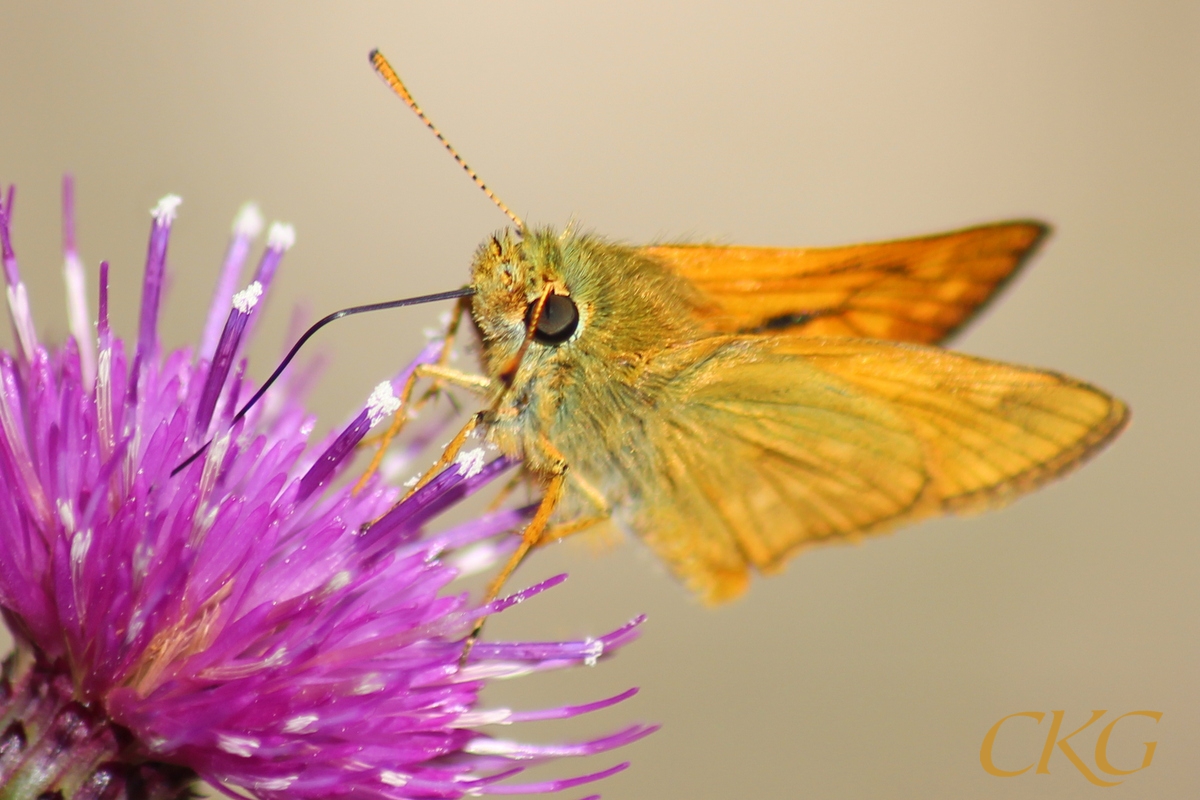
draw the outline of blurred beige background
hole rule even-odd
[[[1100,793],[1057,751],[1048,774],[993,778],[980,767],[980,743],[992,723],[1013,712],[1065,710],[1064,734],[1084,723],[1092,709],[1162,711],[1161,723],[1128,721],[1113,734],[1112,762],[1129,768],[1141,761],[1141,740],[1159,741],[1153,765],[1104,794],[1115,798],[1184,797],[1200,776],[1197,501],[1200,209],[1200,9],[1196,2],[881,0],[877,2],[676,3],[268,3],[5,3],[0,32],[0,180],[19,184],[14,237],[43,332],[63,334],[58,215],[60,173],[78,176],[79,242],[87,265],[113,261],[117,324],[131,333],[151,205],[169,190],[184,197],[171,252],[175,273],[166,315],[169,344],[196,338],[234,211],[248,198],[298,227],[298,244],[284,263],[253,365],[264,377],[282,344],[289,307],[306,299],[315,311],[460,286],[475,242],[506,222],[368,69],[367,50],[382,47],[431,116],[499,194],[529,221],[563,224],[574,215],[594,229],[631,242],[685,236],[761,245],[832,244],[929,232],[1028,215],[1053,222],[1057,233],[1028,271],[956,345],[974,354],[1055,368],[1100,384],[1131,403],[1134,424],[1110,450],[1077,474],[997,514],[925,524],[864,545],[811,552],[731,606],[710,612],[697,605],[634,543],[601,555],[567,544],[532,558],[517,582],[570,570],[569,584],[489,625],[489,635],[544,637],[600,633],[643,611],[651,616],[641,641],[596,669],[502,685],[491,700],[530,707],[585,699],[640,684],[641,696],[572,728],[547,725],[503,732],[549,739],[613,729],[635,718],[664,723],[659,734],[590,768],[632,757],[634,768],[598,788],[608,798],[1089,798]],[[319,340],[336,359],[315,400],[331,425],[414,352],[441,309],[429,307],[343,323]],[[1049,722],[1005,727],[995,760],[1013,770],[1039,757]],[[1071,741],[1089,765],[1100,723]]]

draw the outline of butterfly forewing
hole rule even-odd
[[[1048,229],[1038,222],[1012,222],[977,227],[935,236],[833,248],[791,248],[729,247],[701,245],[659,245],[641,249],[692,283],[708,302],[699,310],[704,323],[714,331],[728,333],[775,333],[810,336],[846,336],[932,344],[942,341],[960,327],[1005,283],[1034,251]]]
[[[680,402],[661,432],[668,480],[663,491],[645,505],[634,527],[686,582],[712,602],[740,593],[752,568],[769,571],[805,545],[886,529],[893,525],[950,510],[973,510],[1002,503],[1072,467],[1118,432],[1128,415],[1123,404],[1093,387],[1053,373],[1020,368],[932,348],[858,340],[787,337],[720,337],[722,344],[693,371],[680,376]]]

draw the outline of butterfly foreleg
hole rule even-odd
[[[464,426],[446,446],[436,462],[423,474],[417,482],[410,487],[400,502],[408,498],[451,464],[455,461],[465,442],[482,421],[483,411],[472,415]]]
[[[362,475],[352,488],[352,494],[357,494],[377,471],[391,442],[399,435],[410,416],[410,404],[411,396],[418,378],[418,374],[415,369],[405,381],[399,396],[399,406],[394,414],[389,428],[379,437],[377,450],[370,463]]]
[[[489,584],[481,601],[481,606],[495,601],[506,582],[532,548],[541,542],[546,534],[550,517],[562,498],[568,475],[568,465],[566,459],[556,447],[543,436],[539,441],[539,460],[543,465],[544,474],[548,475],[545,491],[532,518],[523,530],[520,543],[505,565]],[[486,617],[480,617],[465,642],[460,664],[464,664],[486,621]]]
[[[447,326],[438,360],[433,364],[418,365],[415,371],[423,377],[433,378],[432,384],[423,397],[423,400],[435,395],[443,383],[460,386],[478,394],[487,394],[488,382],[486,378],[450,368],[447,365],[454,351],[454,346],[461,321],[468,313],[470,306],[470,297],[463,297],[458,300]]]
[[[432,379],[437,383],[445,383],[465,389],[479,395],[486,395],[492,391],[492,381],[485,376],[466,372],[438,364],[421,364],[416,367],[413,375]]]
[[[571,535],[582,531],[609,520],[610,516],[606,515],[592,515],[578,518],[569,522],[560,524],[546,528],[536,544],[539,547],[565,538]]]
[[[505,565],[488,586],[484,599],[484,604],[493,601],[499,594],[505,583],[534,545],[538,543],[547,529],[549,519],[554,509],[561,499],[565,482],[565,469],[552,475],[547,484],[546,491],[538,505],[533,517],[522,532],[520,543]]]
[[[551,542],[557,541],[606,521],[611,517],[611,507],[603,493],[584,478],[576,471],[569,471],[566,479],[594,506],[596,513],[549,527],[544,531],[536,546],[541,546]]]
[[[415,412],[420,409],[436,390],[439,383],[446,383],[464,388],[481,395],[489,393],[491,382],[486,377],[464,372],[435,364],[419,364],[406,381],[400,394],[400,404],[387,431],[378,438],[378,449],[364,473],[356,483],[352,491],[357,493],[377,471],[389,446]],[[436,382],[413,407],[410,401],[416,382],[419,378],[431,378]]]
[[[486,392],[486,388],[480,389],[480,381],[486,386],[487,382],[485,378],[454,370],[446,366],[451,355],[461,321],[469,311],[470,297],[462,297],[457,301],[447,326],[438,360],[432,365],[418,365],[406,381],[400,395],[400,405],[387,431],[378,437],[370,437],[359,446],[378,443],[378,449],[364,473],[353,487],[352,492],[357,493],[377,471],[389,446],[402,430],[408,419],[412,418],[437,392],[442,382],[458,385],[481,394]],[[410,401],[417,380],[424,377],[432,378],[433,382],[414,406]]]
[[[450,358],[461,321],[468,314],[471,298],[468,296],[459,298],[457,302],[443,337],[443,346],[437,364],[441,367],[445,367]]]

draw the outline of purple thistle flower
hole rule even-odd
[[[275,227],[251,286],[232,292],[262,219],[252,209],[239,215],[198,356],[185,349],[162,355],[157,322],[177,197],[167,197],[154,209],[139,327],[132,351],[109,327],[107,264],[101,264],[98,323],[93,339],[76,247],[69,178],[64,185],[66,272],[72,337],[59,349],[39,344],[9,233],[14,195],[0,203],[0,242],[16,351],[0,353],[0,609],[17,642],[0,675],[0,794],[6,797],[184,797],[196,775],[231,795],[270,798],[413,798],[557,791],[608,776],[627,764],[589,775],[523,784],[509,780],[531,762],[609,751],[654,730],[637,724],[609,736],[573,744],[535,745],[494,738],[480,726],[572,717],[623,701],[636,690],[588,704],[533,711],[480,708],[477,697],[487,680],[594,662],[635,637],[639,619],[597,640],[519,643],[479,641],[462,667],[463,640],[481,614],[499,612],[562,581],[561,575],[480,609],[449,587],[457,563],[487,566],[514,537],[489,541],[525,520],[522,510],[499,511],[435,535],[424,530],[431,518],[513,466],[508,460],[467,456],[393,509],[398,491],[375,478],[356,496],[341,481],[360,439],[396,408],[395,391],[416,364],[377,389],[355,421],[320,447],[308,446],[312,423],[286,379],[235,424],[237,406],[250,395],[243,353],[265,287],[292,239],[290,229]],[[440,346],[433,342],[414,363],[436,359]],[[176,468],[211,439],[202,456],[174,475]]]

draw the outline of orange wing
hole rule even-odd
[[[1126,405],[1101,390],[1060,374],[980,359],[935,348],[870,340],[761,337],[714,337],[693,344],[696,366],[679,378],[682,402],[673,408],[656,433],[662,480],[652,491],[643,489],[630,525],[687,585],[711,602],[728,599],[746,588],[752,569],[771,573],[796,551],[823,542],[842,541],[941,513],[978,511],[1005,503],[1072,469],[1118,434],[1129,418]]]
[[[935,236],[830,248],[774,248],[691,245],[650,246],[640,249],[692,283],[709,302],[700,313],[712,331],[726,333],[772,333],[812,336],[843,336],[931,344],[941,342],[969,320],[1030,256],[1050,230],[1044,223],[1018,221],[981,226]]]

